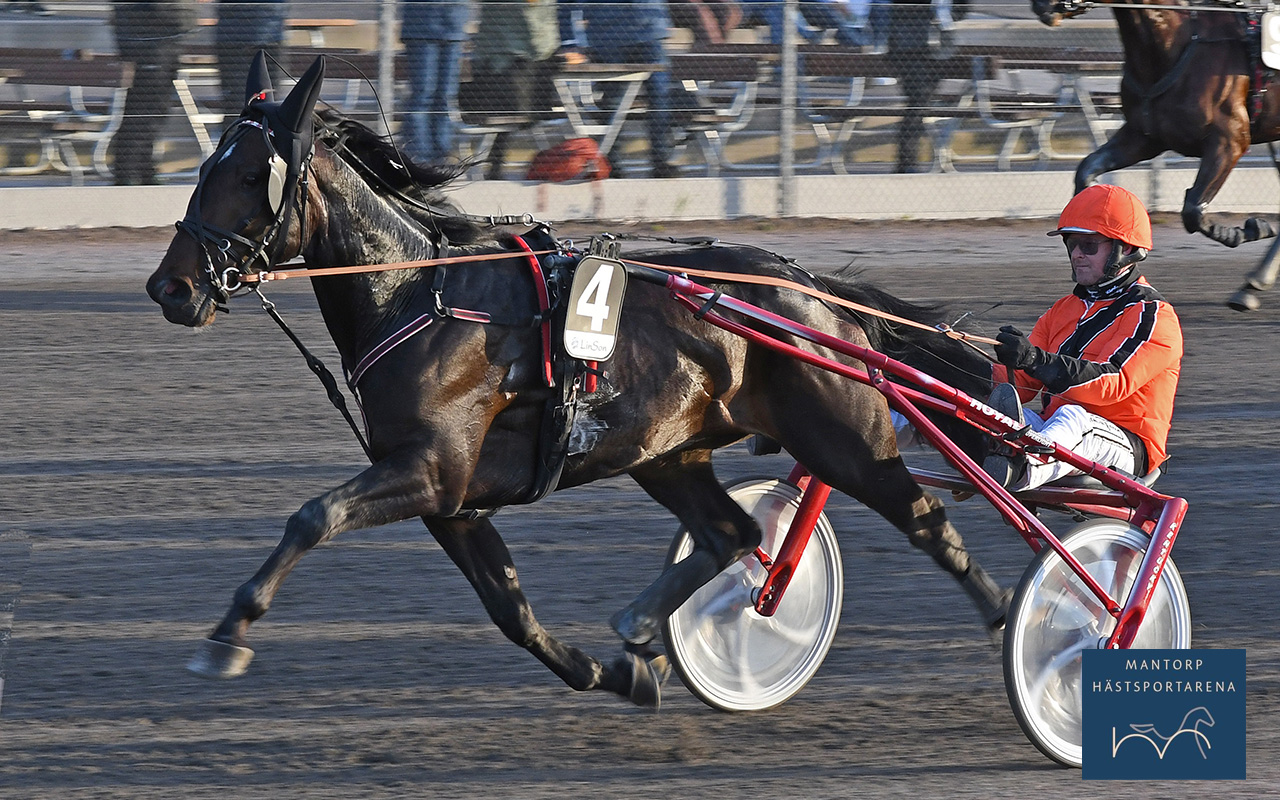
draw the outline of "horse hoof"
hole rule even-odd
[[[636,706],[651,707],[656,711],[660,708],[662,686],[670,676],[671,668],[668,658],[664,655],[657,655],[649,658],[627,651],[624,655],[632,670],[632,683],[628,697]]]
[[[1243,289],[1232,295],[1227,301],[1227,304],[1231,309],[1242,312],[1255,311],[1261,307],[1261,300],[1255,292]]]
[[[254,655],[254,651],[248,648],[206,638],[200,649],[187,664],[188,670],[202,677],[214,679],[228,679],[238,677],[245,672]]]

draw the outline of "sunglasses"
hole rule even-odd
[[[1109,243],[1105,240],[1086,239],[1081,237],[1067,235],[1069,236],[1064,237],[1064,242],[1069,254],[1075,249],[1079,249],[1084,255],[1091,256],[1095,255],[1103,245]]]

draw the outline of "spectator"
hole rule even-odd
[[[861,47],[869,42],[864,26],[866,22],[858,17],[856,4],[845,0],[803,0],[798,6],[802,20],[797,26],[797,33],[802,41],[817,42],[825,36],[827,30],[832,30],[836,44],[848,47]],[[783,3],[779,0],[743,0],[750,6],[747,14],[748,24],[763,24],[769,27],[771,44],[780,45],[782,40]]]
[[[458,96],[463,43],[466,37],[465,27],[468,19],[467,0],[402,0],[401,39],[404,44],[410,93],[404,119],[408,153],[414,159],[425,162],[439,161],[451,155],[454,123]]]
[[[967,0],[963,3],[950,0],[894,0],[890,9],[888,51],[906,98],[907,109],[897,130],[897,161],[895,171],[901,173],[918,172],[919,144],[924,135],[924,115],[936,92],[941,77],[931,63],[946,56],[951,44],[954,19],[962,18],[967,9]]]
[[[583,50],[589,60],[598,63],[641,63],[658,65],[644,85],[649,108],[646,118],[653,178],[677,177],[678,169],[670,163],[672,148],[672,124],[669,61],[665,45],[670,23],[666,0],[589,0],[573,3],[559,3],[561,33],[566,44]],[[602,105],[615,109],[625,88],[621,83],[604,82]],[[573,18],[579,14],[586,28],[585,35],[579,34]],[[616,162],[611,161],[612,174],[620,175]]]
[[[673,26],[690,29],[694,38],[693,49],[697,50],[709,44],[721,44],[727,41],[730,33],[743,22],[743,10],[737,0],[673,0],[668,4]]]
[[[187,34],[196,27],[196,0],[117,0],[113,5],[113,28],[120,58],[134,64],[134,78],[126,99],[123,122],[113,141],[113,172],[116,185],[139,185],[156,183],[154,152],[157,137],[166,119],[174,93],[173,82]]]
[[[479,0],[479,26],[472,39],[471,80],[462,86],[458,103],[463,111],[480,114],[533,114],[548,110],[557,105],[554,77],[561,61],[556,56],[560,40],[557,24],[556,0],[528,0],[514,4],[509,0]],[[497,134],[487,157],[486,179],[500,180],[510,134],[504,132]]]
[[[258,49],[266,51],[273,84],[278,86],[285,76],[279,65],[283,60],[284,25],[287,6],[285,0],[218,0],[218,20],[215,33],[215,54],[220,75],[222,112],[235,114],[245,106],[244,92],[251,63]]]

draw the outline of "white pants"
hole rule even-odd
[[[1023,409],[1026,422],[1036,431],[1058,444],[1085,458],[1133,475],[1135,471],[1135,454],[1129,438],[1122,429],[1113,423],[1076,405],[1063,405],[1046,420],[1031,409]],[[1027,474],[1011,488],[1015,490],[1030,489],[1081,472],[1065,462],[1053,461],[1045,462],[1037,456],[1029,455]]]
[[[1104,418],[1095,415],[1076,405],[1064,405],[1047,419],[1043,418],[1032,409],[1023,408],[1026,422],[1036,431],[1058,444],[1085,458],[1134,475],[1135,455],[1129,438],[1122,429]],[[1029,455],[1026,475],[1010,489],[1016,491],[1026,490],[1081,472],[1065,462],[1053,461],[1046,462],[1034,455]],[[900,413],[891,411],[900,451],[923,446],[928,444]]]

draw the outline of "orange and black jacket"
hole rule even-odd
[[[1078,285],[1074,293],[1056,302],[1036,323],[1028,339],[1047,354],[1042,364],[1026,372],[1019,372],[1016,383],[1024,403],[1043,393],[1044,417],[1066,404],[1075,404],[1120,426],[1138,438],[1146,446],[1147,470],[1157,468],[1167,457],[1166,445],[1180,370],[1183,342],[1179,320],[1171,305],[1135,271],[1133,277],[1102,296]],[[1005,366],[996,364],[993,377],[999,383],[1008,379]]]

